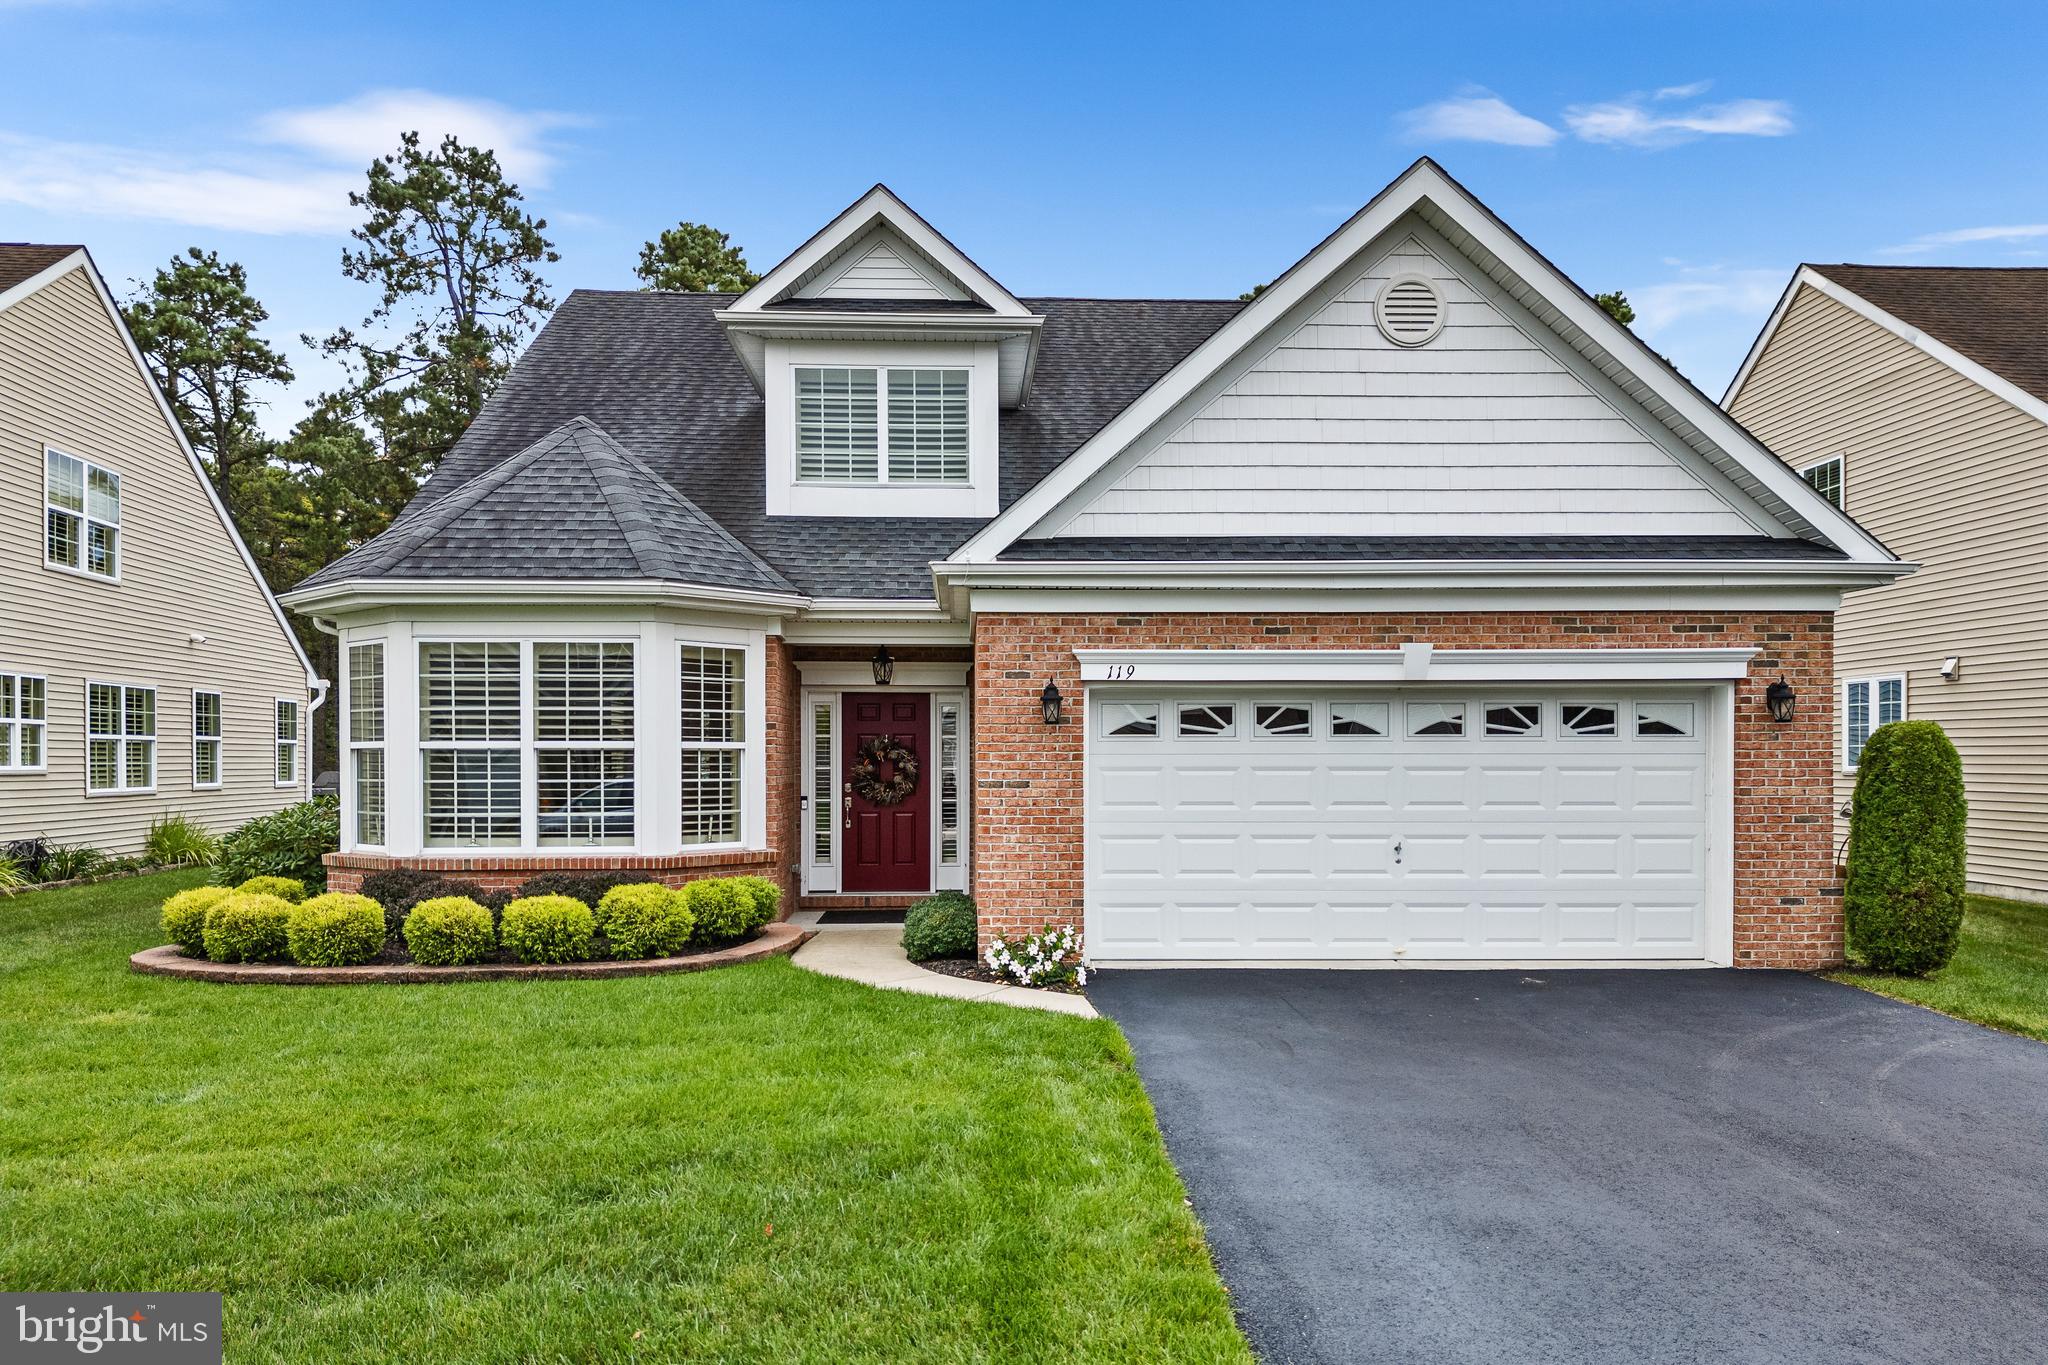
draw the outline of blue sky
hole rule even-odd
[[[2040,137],[2048,112],[2039,64],[2048,18],[2037,6],[1677,4],[1137,5],[482,5],[148,3],[144,0],[0,0],[0,240],[84,241],[118,291],[188,244],[244,261],[281,341],[356,320],[372,300],[336,268],[363,167],[407,125],[494,144],[560,246],[554,286],[629,287],[639,243],[682,217],[720,226],[765,269],[876,180],[884,180],[1017,294],[1227,297],[1279,273],[1420,153],[1430,153],[1589,290],[1624,288],[1640,310],[1638,331],[1717,397],[1797,261],[2048,265],[2048,185]],[[283,429],[330,373],[294,345],[303,380],[272,406],[270,425]]]

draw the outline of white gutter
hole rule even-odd
[[[1918,566],[1902,561],[1532,559],[1528,560],[1156,561],[1011,561],[972,564],[938,560],[930,566],[940,587],[1007,587],[1247,589],[1278,587],[1337,591],[1356,588],[1641,586],[1648,587],[1870,586],[1903,577]]]
[[[667,602],[739,610],[752,609],[784,614],[807,609],[812,599],[799,594],[693,586],[661,580],[534,580],[506,579],[417,580],[372,578],[348,580],[290,591],[278,599],[299,612],[357,602],[380,605],[426,603],[461,604],[583,602],[610,600]]]

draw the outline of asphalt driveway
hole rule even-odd
[[[1804,975],[1770,972],[1102,971],[1088,994],[1123,1027],[1248,1335],[1267,1361],[2014,1361],[2048,1361],[2048,1048]]]

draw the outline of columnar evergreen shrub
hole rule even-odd
[[[283,961],[288,952],[288,922],[293,905],[278,896],[236,891],[218,900],[208,909],[203,940],[208,959],[222,963]]]
[[[707,878],[688,883],[683,889],[687,906],[695,922],[694,941],[699,946],[720,944],[742,938],[751,933],[750,922],[755,910],[755,897],[735,878]]]
[[[591,956],[595,927],[592,913],[587,905],[564,895],[518,898],[504,907],[500,933],[505,947],[522,963],[561,963],[587,960]]]
[[[1931,721],[1906,721],[1881,726],[1871,734],[1861,753],[1853,801],[1844,906],[1850,944],[1869,966],[1880,970],[1921,976],[1944,967],[1955,952],[1963,916],[1966,873],[1966,803],[1959,755],[1941,728]]]
[[[902,942],[906,955],[913,961],[974,957],[977,937],[977,920],[974,902],[965,893],[950,891],[939,893],[916,902],[906,910]]]
[[[358,894],[329,893],[306,900],[292,908],[287,924],[288,945],[293,961],[306,966],[346,966],[367,963],[377,955],[386,940],[384,911],[374,900]]]
[[[460,896],[431,899],[414,905],[404,920],[403,933],[412,960],[423,965],[447,966],[462,965],[483,960],[497,946],[491,913],[473,900]]]
[[[593,912],[598,927],[606,936],[613,955],[622,958],[647,958],[669,956],[682,952],[689,942],[695,922],[680,891],[658,883],[641,883],[618,886],[607,892]]]
[[[227,887],[203,886],[176,893],[164,902],[161,913],[161,923],[166,936],[188,956],[206,957],[205,930],[208,911],[216,904],[234,893]]]
[[[253,894],[274,896],[295,903],[302,901],[306,898],[306,885],[300,880],[282,876],[261,875],[248,878],[234,887],[234,891],[241,894]]]

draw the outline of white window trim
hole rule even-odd
[[[1832,465],[1837,467],[1837,482],[1840,502],[1836,504],[1838,510],[1846,512],[1847,490],[1845,457],[1839,454],[1822,460],[1816,461],[1799,468],[1798,472],[1801,478],[1811,484],[1809,475],[1815,471]]]
[[[972,712],[969,697],[965,691],[934,691],[930,701],[931,747],[936,784],[943,756],[939,709],[947,704],[958,706],[959,730],[956,760],[959,813],[957,861],[945,864],[941,857],[941,791],[935,787],[931,803],[932,829],[930,838],[933,890],[967,890],[971,873],[973,808],[972,785]]]
[[[764,660],[746,645],[678,635],[667,656],[679,690],[682,653],[690,649],[712,649],[740,654],[744,667],[741,703],[742,741],[685,741],[680,737],[681,705],[679,693],[675,697],[675,746],[670,769],[676,792],[674,835],[679,851],[687,854],[746,850],[749,846],[757,796],[756,785],[765,781],[765,764],[758,760],[765,752],[765,706],[756,704],[757,693],[765,703],[765,679],[759,676]],[[739,788],[738,839],[714,843],[682,841],[681,759],[685,752],[722,751],[738,753]]]
[[[532,798],[531,808],[522,818],[523,835],[545,853],[599,856],[606,852],[622,854],[638,848],[645,842],[642,832],[647,807],[642,798],[641,753],[644,730],[641,673],[643,641],[631,636],[567,639],[535,637],[524,641],[522,702],[528,713],[522,727],[528,738],[530,781],[524,772],[521,781]],[[538,650],[546,645],[624,645],[632,649],[633,737],[630,741],[610,740],[539,740],[535,711],[538,703]],[[628,752],[635,788],[632,838],[622,843],[567,841],[540,846],[538,797],[540,754],[556,752]]]
[[[344,758],[340,784],[344,849],[388,849],[394,824],[391,742],[393,721],[392,680],[394,641],[374,636],[359,639],[351,637],[339,643],[339,664],[342,676],[339,688],[340,728]],[[368,740],[356,735],[354,725],[354,650],[375,646],[380,652],[380,708],[383,738]],[[360,815],[356,768],[357,753],[373,749],[383,754],[383,840],[373,843],[359,839]],[[416,679],[417,651],[412,651]]]
[[[225,743],[226,717],[224,693],[217,689],[193,689],[191,693],[192,763],[191,777],[193,789],[203,791],[223,789],[225,776]],[[209,737],[199,734],[199,698],[203,696],[212,696],[216,703],[216,714],[220,727],[220,734]],[[199,759],[202,744],[209,742],[216,744],[216,778],[210,782],[201,781]]]
[[[96,678],[87,678],[83,688],[84,767],[81,777],[88,798],[120,797],[157,794],[160,774],[160,754],[158,749],[162,725],[159,690],[155,685]],[[149,736],[151,765],[151,784],[145,787],[118,786],[98,789],[91,786],[91,745],[96,740],[113,739],[117,744],[115,770],[117,781],[126,782],[125,746],[130,737],[125,734],[126,693],[129,689],[152,692],[155,727]],[[123,725],[123,734],[94,733],[91,728],[91,691],[94,686],[111,687],[121,690],[119,706]]]
[[[45,444],[41,476],[43,491],[40,507],[39,541],[43,549],[43,565],[46,570],[105,584],[120,584],[125,563],[126,537],[125,474],[112,466]],[[93,518],[89,514],[91,471],[96,468],[114,477],[122,504],[122,521],[110,524],[115,532],[114,572],[110,575],[99,574],[86,568],[86,547]],[[52,453],[84,464],[85,509],[75,514],[64,508],[58,508],[50,502],[48,463]],[[80,518],[80,564],[76,568],[50,560],[48,539],[49,515],[54,510]]]
[[[1903,672],[1886,672],[1841,680],[1839,695],[1840,711],[1840,758],[1843,774],[1855,774],[1859,766],[1850,762],[1850,740],[1849,689],[1858,683],[1869,687],[1870,733],[1874,733],[1884,723],[1878,719],[1879,698],[1878,693],[1879,684],[1890,681],[1898,681],[1900,693],[1900,721],[1910,718],[1910,701],[1907,675]]]
[[[803,788],[801,801],[804,890],[829,893],[839,891],[841,840],[838,814],[842,764],[839,751],[841,736],[841,691],[805,689],[801,694],[803,725]],[[824,861],[817,857],[814,822],[821,802],[831,813],[826,828],[829,849]],[[818,709],[829,711],[828,753],[819,755],[815,721]],[[828,774],[825,790],[818,790],[817,778],[821,757]]]
[[[305,704],[302,698],[279,695],[273,698],[273,727],[272,770],[273,784],[277,789],[297,787],[300,781],[300,768],[306,728]],[[281,708],[287,703],[295,708],[296,737],[289,740],[282,737]],[[277,778],[278,761],[287,745],[291,750],[291,774],[288,780]]]
[[[827,516],[992,518],[999,512],[998,344],[994,342],[850,342],[769,338],[764,365],[766,512],[772,516]],[[796,434],[796,371],[801,368],[848,368],[877,370],[878,478],[874,483],[799,480]],[[964,481],[887,481],[887,371],[891,369],[964,369],[968,371],[968,478]]]
[[[792,476],[804,487],[868,488],[877,486],[926,487],[967,487],[973,483],[973,369],[972,365],[900,363],[838,366],[804,364],[792,365],[791,400],[800,404],[801,396],[798,377],[805,370],[841,369],[873,376],[875,411],[875,475],[874,479],[806,477],[802,470],[802,451],[799,445],[792,445]],[[969,445],[963,477],[956,479],[898,479],[892,474],[891,411],[894,374],[922,370],[965,375],[968,392],[965,396]],[[793,430],[801,434],[801,419],[792,414]]]
[[[12,762],[0,766],[0,775],[26,775],[47,774],[49,770],[49,724],[48,720],[49,686],[47,675],[14,668],[0,667],[0,676],[10,676],[16,680],[16,716],[10,720],[0,720],[0,727],[13,727],[13,742],[9,747],[9,753],[17,757],[20,753],[20,731],[23,724],[34,724],[41,728],[40,763],[29,765]],[[44,710],[43,719],[27,723],[20,717],[20,682],[26,678],[42,683]]]
[[[940,708],[955,704],[959,711],[958,769],[960,801],[959,852],[955,863],[941,861],[941,812],[938,786],[932,788],[929,837],[932,891],[967,890],[971,879],[974,843],[973,746],[973,713],[969,691],[959,688],[850,685],[804,689],[800,695],[804,734],[802,754],[802,887],[807,893],[834,894],[840,890],[842,842],[838,803],[843,783],[843,695],[848,692],[926,693],[930,698],[931,782],[939,782],[941,753]],[[832,788],[821,795],[815,788],[819,763],[814,718],[819,707],[829,708],[831,716],[831,751],[826,757]],[[811,820],[821,799],[833,803],[834,817],[830,825],[830,862],[817,860]]]

